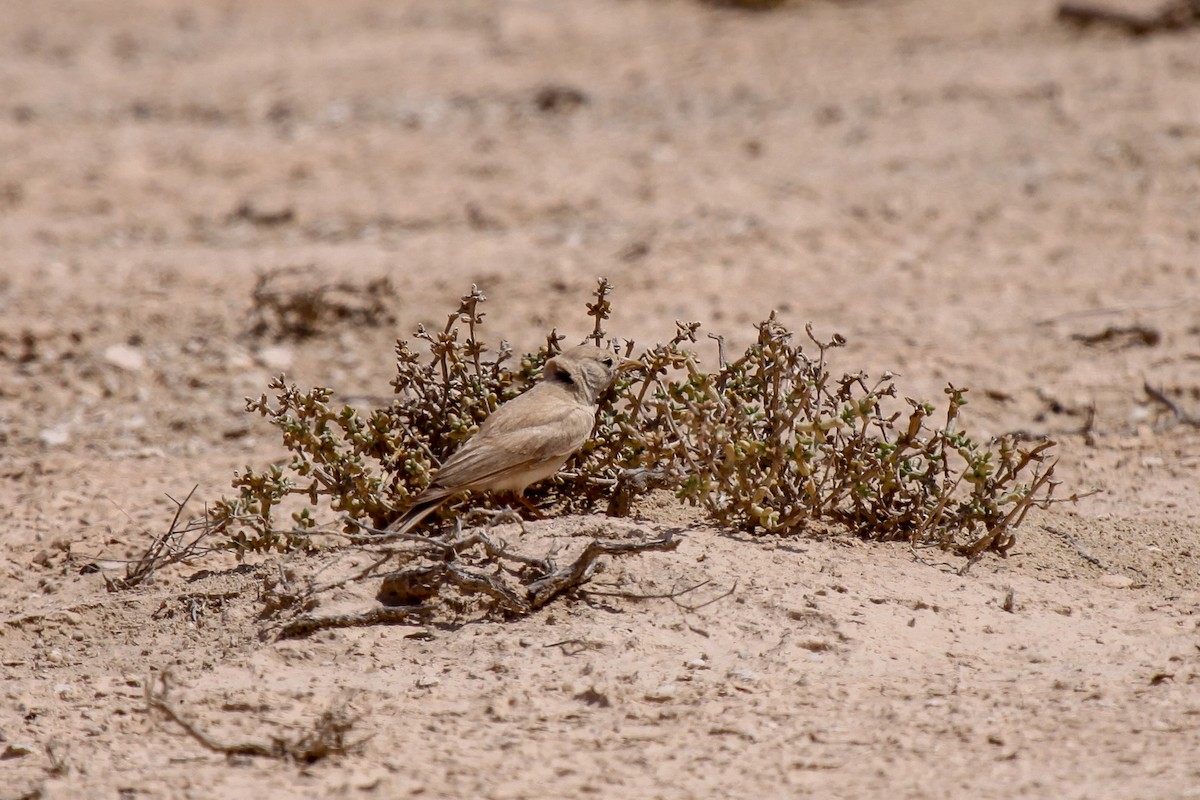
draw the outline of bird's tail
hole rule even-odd
[[[406,533],[426,517],[435,511],[450,498],[447,494],[424,499],[418,498],[416,502],[399,517],[387,526],[386,531],[390,533]]]

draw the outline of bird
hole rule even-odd
[[[411,506],[385,529],[390,533],[405,533],[452,497],[466,491],[512,492],[522,499],[524,489],[557,473],[569,458],[583,446],[594,428],[599,397],[610,387],[619,372],[639,367],[640,363],[586,343],[562,352],[545,361],[542,380],[520,395],[503,404],[484,420],[478,431],[440,466],[428,487],[415,497]]]

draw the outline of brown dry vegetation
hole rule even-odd
[[[1200,426],[1200,29],[1131,38],[1118,29],[1062,25],[1051,2],[793,1],[760,12],[688,0],[478,2],[44,3],[0,3],[0,506],[7,511],[0,533],[0,797],[15,797],[1011,797],[1188,797],[1200,792]],[[592,538],[626,541],[673,535],[675,549],[604,558],[586,588],[513,622],[492,622],[472,596],[439,598],[432,617],[274,639],[262,610],[292,602],[311,576],[330,584],[370,566],[362,552],[254,556],[241,566],[231,553],[164,567],[136,588],[109,591],[196,484],[193,510],[229,494],[232,475],[285,457],[274,429],[244,409],[276,373],[365,409],[389,402],[394,340],[422,323],[434,329],[473,282],[489,294],[487,329],[520,352],[537,350],[551,326],[577,341],[590,330],[579,310],[602,274],[618,288],[609,329],[647,344],[670,337],[676,319],[701,321],[739,351],[772,308],[791,329],[845,334],[840,369],[896,373],[901,394],[936,401],[947,383],[972,388],[962,422],[973,433],[1055,437],[1065,492],[1100,492],[1029,518],[1005,558],[988,554],[963,575],[961,557],[845,536],[761,537],[713,525],[667,496],[644,501],[629,521],[588,514],[490,529],[511,551],[571,562]],[[263,315],[261,273],[309,267],[333,291]],[[376,607],[378,584],[350,583],[321,593],[320,614],[352,614]],[[701,339],[700,358],[715,367],[716,343]]]

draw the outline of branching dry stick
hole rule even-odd
[[[601,540],[592,540],[572,564],[529,584],[529,604],[532,609],[541,608],[562,593],[578,586],[585,582],[596,559],[603,555],[615,555],[651,551],[674,551],[678,546],[680,540],[668,533],[662,538],[640,542]]]
[[[680,601],[681,597],[685,596],[711,583],[710,578],[688,587],[671,592],[663,593],[650,593],[646,594],[622,592],[609,592],[584,589],[582,593],[592,596],[616,597],[633,600],[660,599],[670,599],[683,614],[691,613],[721,600],[733,594],[737,588],[737,581],[726,591],[701,603],[689,604]],[[684,623],[691,631],[707,638],[709,634],[705,631],[692,625],[685,617]]]
[[[1062,2],[1058,9],[1058,19],[1081,26],[1096,22],[1104,23],[1118,27],[1133,35],[1138,36],[1160,31],[1176,30],[1200,24],[1200,0],[1170,0],[1153,13],[1143,14],[1080,2]]]
[[[267,640],[301,638],[321,630],[340,628],[369,626],[381,624],[398,625],[423,621],[430,614],[430,609],[420,606],[392,606],[374,608],[359,614],[332,615],[323,617],[303,616],[277,628],[273,627],[265,629],[260,637]]]
[[[343,587],[348,584],[362,581],[377,575],[377,570],[393,557],[391,553],[381,553],[368,566],[350,576],[325,584],[311,584],[302,594],[302,598],[308,598],[320,593]]]
[[[208,548],[201,548],[200,543],[213,531],[206,517],[181,524],[180,520],[186,506],[198,489],[197,484],[181,502],[167,495],[176,507],[172,520],[166,533],[154,537],[151,543],[140,557],[126,566],[126,574],[124,578],[105,580],[109,591],[133,588],[149,580],[157,570],[168,565],[181,562],[208,552]],[[197,531],[199,535],[185,544],[184,539],[191,533]]]
[[[271,747],[257,742],[227,744],[218,741],[200,729],[180,714],[178,710],[167,701],[168,683],[167,675],[159,675],[163,687],[157,692],[154,688],[154,678],[148,675],[145,681],[145,698],[148,712],[156,711],[182,728],[185,732],[208,750],[228,755],[260,756],[276,758],[284,755]]]
[[[304,763],[312,763],[329,755],[348,753],[359,748],[366,742],[366,738],[347,743],[344,737],[355,721],[333,711],[326,711],[318,721],[314,730],[294,741],[276,737],[269,745],[258,742],[223,743],[217,740],[184,717],[167,699],[169,688],[169,677],[165,672],[158,675],[160,688],[156,690],[153,675],[145,678],[145,699],[151,719],[156,711],[182,728],[185,732],[208,750],[230,756],[254,756],[288,759]]]
[[[1103,570],[1107,571],[1107,569],[1101,560],[1089,553],[1074,537],[1062,530],[1049,526],[1043,525],[1042,528],[1048,532],[1061,538],[1072,547],[1081,558],[1086,561]]]
[[[688,612],[694,612],[707,606],[711,605],[732,595],[736,590],[739,583],[735,580],[732,586],[724,592],[703,602],[692,605],[682,602],[676,597],[672,597],[672,602],[681,609]]]
[[[1144,381],[1144,390],[1151,399],[1163,405],[1173,416],[1176,423],[1194,427],[1200,427],[1200,416],[1189,414],[1182,409],[1161,390],[1151,385],[1148,381]]]
[[[674,599],[695,591],[711,583],[711,578],[683,589],[664,593],[607,592],[590,589],[582,590],[585,595],[613,597],[624,599],[636,600],[659,599]]]

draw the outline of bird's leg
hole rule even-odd
[[[471,525],[481,524],[485,528],[490,529],[505,523],[515,523],[523,527],[525,520],[517,511],[510,507],[492,510],[486,509],[474,509],[466,514],[466,524]]]
[[[515,498],[532,516],[536,520],[543,520],[547,518],[529,499],[524,496],[523,492],[518,491],[513,494]]]

